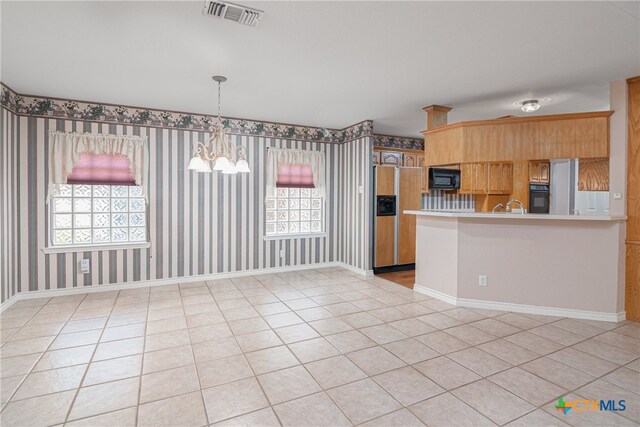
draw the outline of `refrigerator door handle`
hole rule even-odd
[[[398,243],[399,229],[399,219],[400,213],[398,212],[400,205],[400,181],[399,183],[400,174],[399,167],[394,167],[394,190],[396,197],[396,214],[394,220],[394,265],[398,265]]]

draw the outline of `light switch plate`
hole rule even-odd
[[[616,199],[622,199],[622,193],[617,192],[613,194],[613,198]]]

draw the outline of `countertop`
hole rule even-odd
[[[496,213],[480,212],[456,211],[440,211],[418,210],[405,210],[404,213],[419,216],[442,217],[455,218],[484,219],[507,220],[558,220],[581,221],[622,221],[627,219],[625,215],[611,216],[598,216],[576,215],[562,215],[540,214],[530,214],[508,213],[500,212]]]

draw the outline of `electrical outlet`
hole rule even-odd
[[[622,193],[616,192],[615,194],[614,192],[613,198],[616,199],[622,199]]]
[[[487,276],[485,275],[479,275],[478,281],[478,285],[482,287],[486,287],[487,285]]]
[[[80,260],[80,272],[84,274],[86,274],[90,273],[90,260],[89,258],[85,258],[85,259]]]

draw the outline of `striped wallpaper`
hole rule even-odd
[[[449,194],[443,190],[430,190],[428,194],[423,195],[422,200],[422,209],[433,210],[464,210],[475,211],[475,200],[474,195],[457,194],[455,193]]]
[[[209,133],[196,130],[141,126],[17,115],[2,108],[2,148],[1,152],[2,198],[0,231],[2,239],[2,302],[19,292],[124,283],[294,265],[340,261],[361,269],[370,270],[371,173],[370,162],[372,147],[371,136],[366,136],[341,144],[240,135],[232,135],[232,142],[246,147],[252,173],[227,176],[220,174],[197,174],[186,169],[192,153],[192,142],[205,140]],[[150,175],[148,217],[151,246],[147,249],[110,250],[74,253],[43,254],[49,235],[46,206],[48,130],[145,135],[149,137],[150,153]],[[264,167],[267,147],[295,148],[325,151],[327,159],[326,237],[280,240],[263,240],[265,222],[264,201],[265,184]],[[91,258],[91,274],[77,274],[77,264],[81,258]]]

